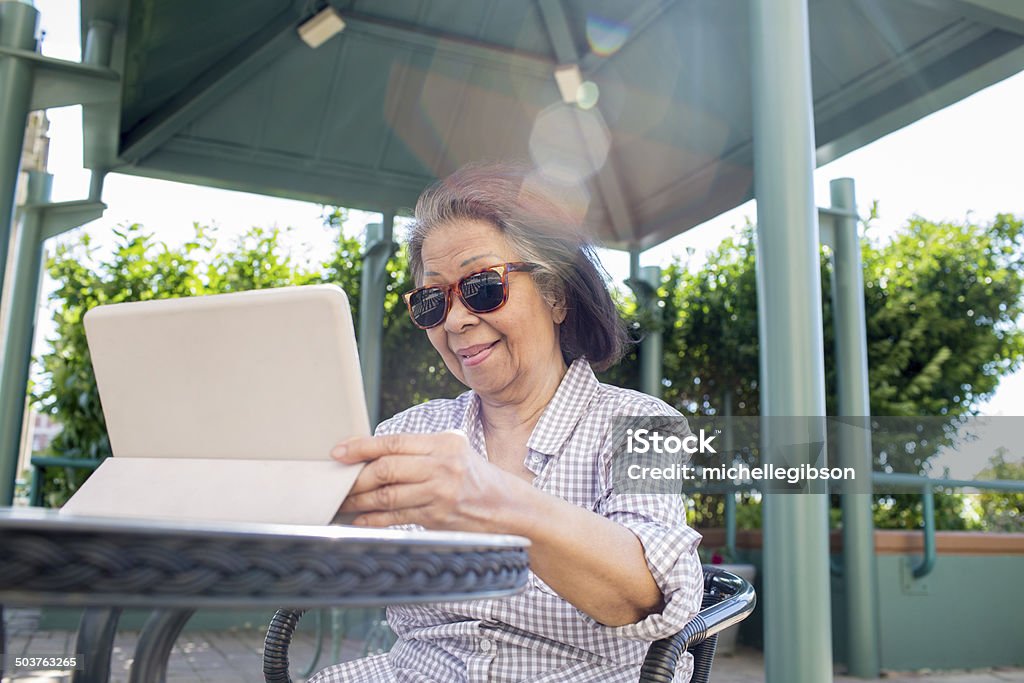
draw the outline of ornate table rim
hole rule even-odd
[[[347,527],[301,527],[288,525],[188,524],[75,517],[47,511],[0,510],[0,539],[13,555],[0,565],[0,599],[10,604],[192,608],[358,606],[508,597],[524,587],[528,576],[527,538],[448,532],[418,532]]]

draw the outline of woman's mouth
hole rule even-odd
[[[480,364],[491,354],[492,349],[497,345],[498,341],[492,342],[493,343],[476,345],[459,349],[456,353],[463,365],[463,366],[470,367]]]

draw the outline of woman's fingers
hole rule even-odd
[[[369,526],[385,526],[407,524],[420,524],[429,528],[477,528],[480,516],[475,501],[493,499],[495,484],[491,466],[472,449],[464,432],[451,431],[431,434],[395,434],[376,437],[351,439],[336,447],[330,455],[344,463],[366,462],[341,508],[341,512],[360,513],[357,522]]]
[[[357,437],[337,445],[331,452],[332,457],[342,462],[351,463],[370,461],[386,455],[405,453],[406,454],[425,454],[431,452],[433,443],[428,435],[422,435],[398,433],[372,437]]]
[[[354,524],[361,526],[378,527],[385,527],[409,524],[422,524],[421,518],[423,516],[422,508],[413,508],[409,509],[375,512],[363,514],[354,520]]]
[[[428,456],[422,455],[387,455],[379,458],[368,463],[359,474],[351,490],[349,495],[364,493],[381,487],[399,484],[407,484],[423,482],[431,478],[431,474],[436,470],[436,462]]]
[[[424,455],[437,452],[453,452],[469,445],[464,433],[459,431],[449,431],[437,433],[424,434],[398,433],[369,437],[358,437],[350,439],[334,447],[331,452],[332,457],[344,463],[353,463],[371,461],[386,455],[407,454],[420,454]]]
[[[435,496],[434,487],[427,483],[414,483],[383,486],[361,493],[350,493],[341,507],[342,512],[372,512],[395,511],[426,506],[431,503]]]

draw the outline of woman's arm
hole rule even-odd
[[[505,520],[504,531],[530,538],[532,544],[529,552],[532,570],[559,595],[599,623],[609,626],[618,626],[635,623],[662,608],[662,595],[647,565],[641,541],[627,528],[595,513],[534,488],[522,480],[510,476],[515,481],[510,485],[501,514]]]
[[[532,487],[529,483],[487,462],[474,452],[463,433],[449,432],[434,434],[396,434],[351,440],[333,450],[332,456],[345,463],[368,462],[340,511],[362,513],[355,523],[370,526],[418,524],[427,528],[521,535],[531,540],[530,557],[532,570],[559,595],[599,623],[609,626],[632,624],[658,610],[662,603],[661,593],[647,565],[642,544],[630,530],[606,518]]]

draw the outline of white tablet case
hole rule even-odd
[[[332,446],[352,436],[370,434],[350,307],[344,291],[331,284],[100,306],[87,312],[84,323],[113,453],[62,508],[65,513],[138,518],[316,524],[330,523],[361,467],[340,465],[329,457]]]

